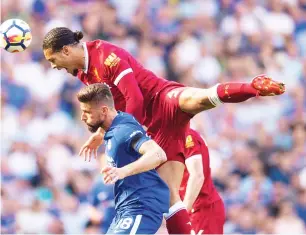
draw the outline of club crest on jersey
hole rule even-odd
[[[186,137],[185,148],[190,148],[194,146],[195,145],[193,139],[191,135],[189,135]]]
[[[95,77],[97,78],[98,82],[101,82],[102,80],[99,75],[97,68],[94,68],[93,71]]]
[[[110,150],[112,146],[111,143],[110,139],[107,143],[107,149]]]
[[[105,65],[111,67],[115,66],[119,63],[120,59],[115,53],[111,53],[106,59],[104,62]]]
[[[113,167],[117,167],[115,162],[114,162],[113,158],[107,155],[107,157],[106,155],[108,165]]]

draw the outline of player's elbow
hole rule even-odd
[[[189,177],[193,180],[195,184],[198,184],[203,185],[205,180],[205,178],[203,172],[199,171],[192,171],[191,170],[190,175]]]
[[[157,163],[156,167],[167,161],[167,157],[165,152],[164,151],[160,146],[156,146],[155,152],[156,160],[156,165]]]

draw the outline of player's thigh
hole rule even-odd
[[[182,111],[195,115],[202,111],[214,108],[215,106],[211,104],[211,102],[208,98],[209,94],[209,90],[207,89],[188,87],[182,91],[179,97],[179,106]]]
[[[214,203],[212,208],[213,214],[212,218],[209,218],[209,231],[211,231],[211,234],[223,234],[223,229],[225,222],[226,217],[225,214],[225,209],[224,204],[222,200],[220,200]]]
[[[185,166],[182,162],[178,161],[168,161],[164,163],[164,164],[157,168],[158,173],[160,176],[168,186],[170,191],[170,206],[174,205],[176,202],[180,201],[179,189],[180,187],[184,172]]]
[[[193,229],[195,232],[195,234],[207,234],[208,229],[208,225],[209,221],[208,220],[208,216],[202,213],[203,212],[199,209],[200,210],[194,211],[191,215],[190,213],[190,218],[192,225]]]
[[[200,208],[201,209],[196,209],[190,216],[191,221],[193,226],[193,228],[196,233],[197,234],[202,232],[206,234],[223,234],[223,229],[225,221],[225,214],[224,205],[222,200],[220,200],[216,202],[209,206]]]
[[[137,234],[155,234],[158,230],[160,227],[162,223],[163,215],[161,214],[150,213],[142,214],[133,214],[125,213],[124,215],[115,217],[110,227],[107,232],[107,234],[132,234],[130,235]]]
[[[162,127],[165,127],[169,129],[172,129],[174,132],[178,130],[184,129],[186,125],[188,125],[190,120],[194,115],[187,112],[184,112],[180,107],[180,102],[179,102],[181,94],[188,88],[184,87],[173,87],[168,89],[164,90],[160,96],[160,101],[158,105],[160,107],[158,107],[162,112]]]

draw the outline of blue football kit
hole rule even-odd
[[[170,199],[169,188],[154,169],[148,171],[127,177],[116,182],[114,187],[115,203],[115,216],[108,230],[107,234],[155,234],[161,225],[163,218],[163,214],[168,212]],[[118,114],[114,119],[110,127],[105,134],[104,138],[106,147],[105,150],[108,164],[115,167],[119,168],[134,162],[142,156],[138,151],[142,144],[150,139],[140,124],[136,121],[134,117],[124,112],[118,112]]]

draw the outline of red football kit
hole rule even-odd
[[[184,85],[166,80],[158,77],[150,71],[146,69],[139,63],[125,50],[105,41],[99,40],[83,43],[85,57],[85,67],[83,71],[79,70],[78,75],[79,79],[86,85],[97,83],[106,83],[110,88],[114,98],[116,109],[122,111],[132,114],[140,123],[148,128],[147,132],[163,149],[167,155],[168,161],[178,161],[184,163],[185,161],[184,155],[185,133],[189,128],[189,121],[193,116],[182,111],[179,106],[179,97],[181,93],[185,88]],[[283,84],[275,82],[265,76],[261,75],[254,78],[252,83],[225,83],[206,90],[207,96],[211,103],[216,106],[222,103],[235,103],[242,102],[252,97],[259,95],[264,96],[282,94],[285,90]],[[168,231],[173,234],[182,233],[189,233],[188,220],[183,208],[182,202],[178,202],[169,209],[169,214],[166,218]],[[213,202],[208,207],[203,214],[210,210],[215,212],[215,218],[217,218],[216,207],[221,203]],[[180,228],[176,229],[179,224],[183,224]],[[220,213],[225,211],[220,207]],[[214,222],[211,219],[209,226]],[[206,217],[212,215],[208,213]],[[198,213],[195,210],[193,214]]]
[[[146,69],[127,52],[123,49],[105,41],[99,40],[83,43],[85,54],[85,69],[79,71],[78,77],[83,83],[87,85],[95,83],[106,83],[110,88],[114,98],[116,109],[133,114],[140,123],[148,128],[147,133],[163,148],[167,155],[168,160],[174,160],[184,163],[183,150],[184,152],[184,140],[186,127],[189,126],[189,121],[192,116],[182,111],[179,107],[178,102],[178,98],[181,92],[185,87],[181,84],[163,79],[158,77],[150,71]],[[174,140],[176,145],[170,144]]]
[[[203,173],[205,178],[204,183],[198,196],[193,206],[190,216],[193,228],[197,234],[202,230],[203,234],[223,234],[223,226],[225,222],[225,214],[224,205],[222,200],[214,186],[211,176],[209,153],[208,148],[205,142],[197,132],[191,129],[188,129],[185,144],[185,153],[186,161],[191,158],[196,157],[201,157],[203,165]],[[185,169],[184,175],[181,186],[180,191],[181,198],[183,199],[186,192],[186,189],[189,176],[187,169]]]

